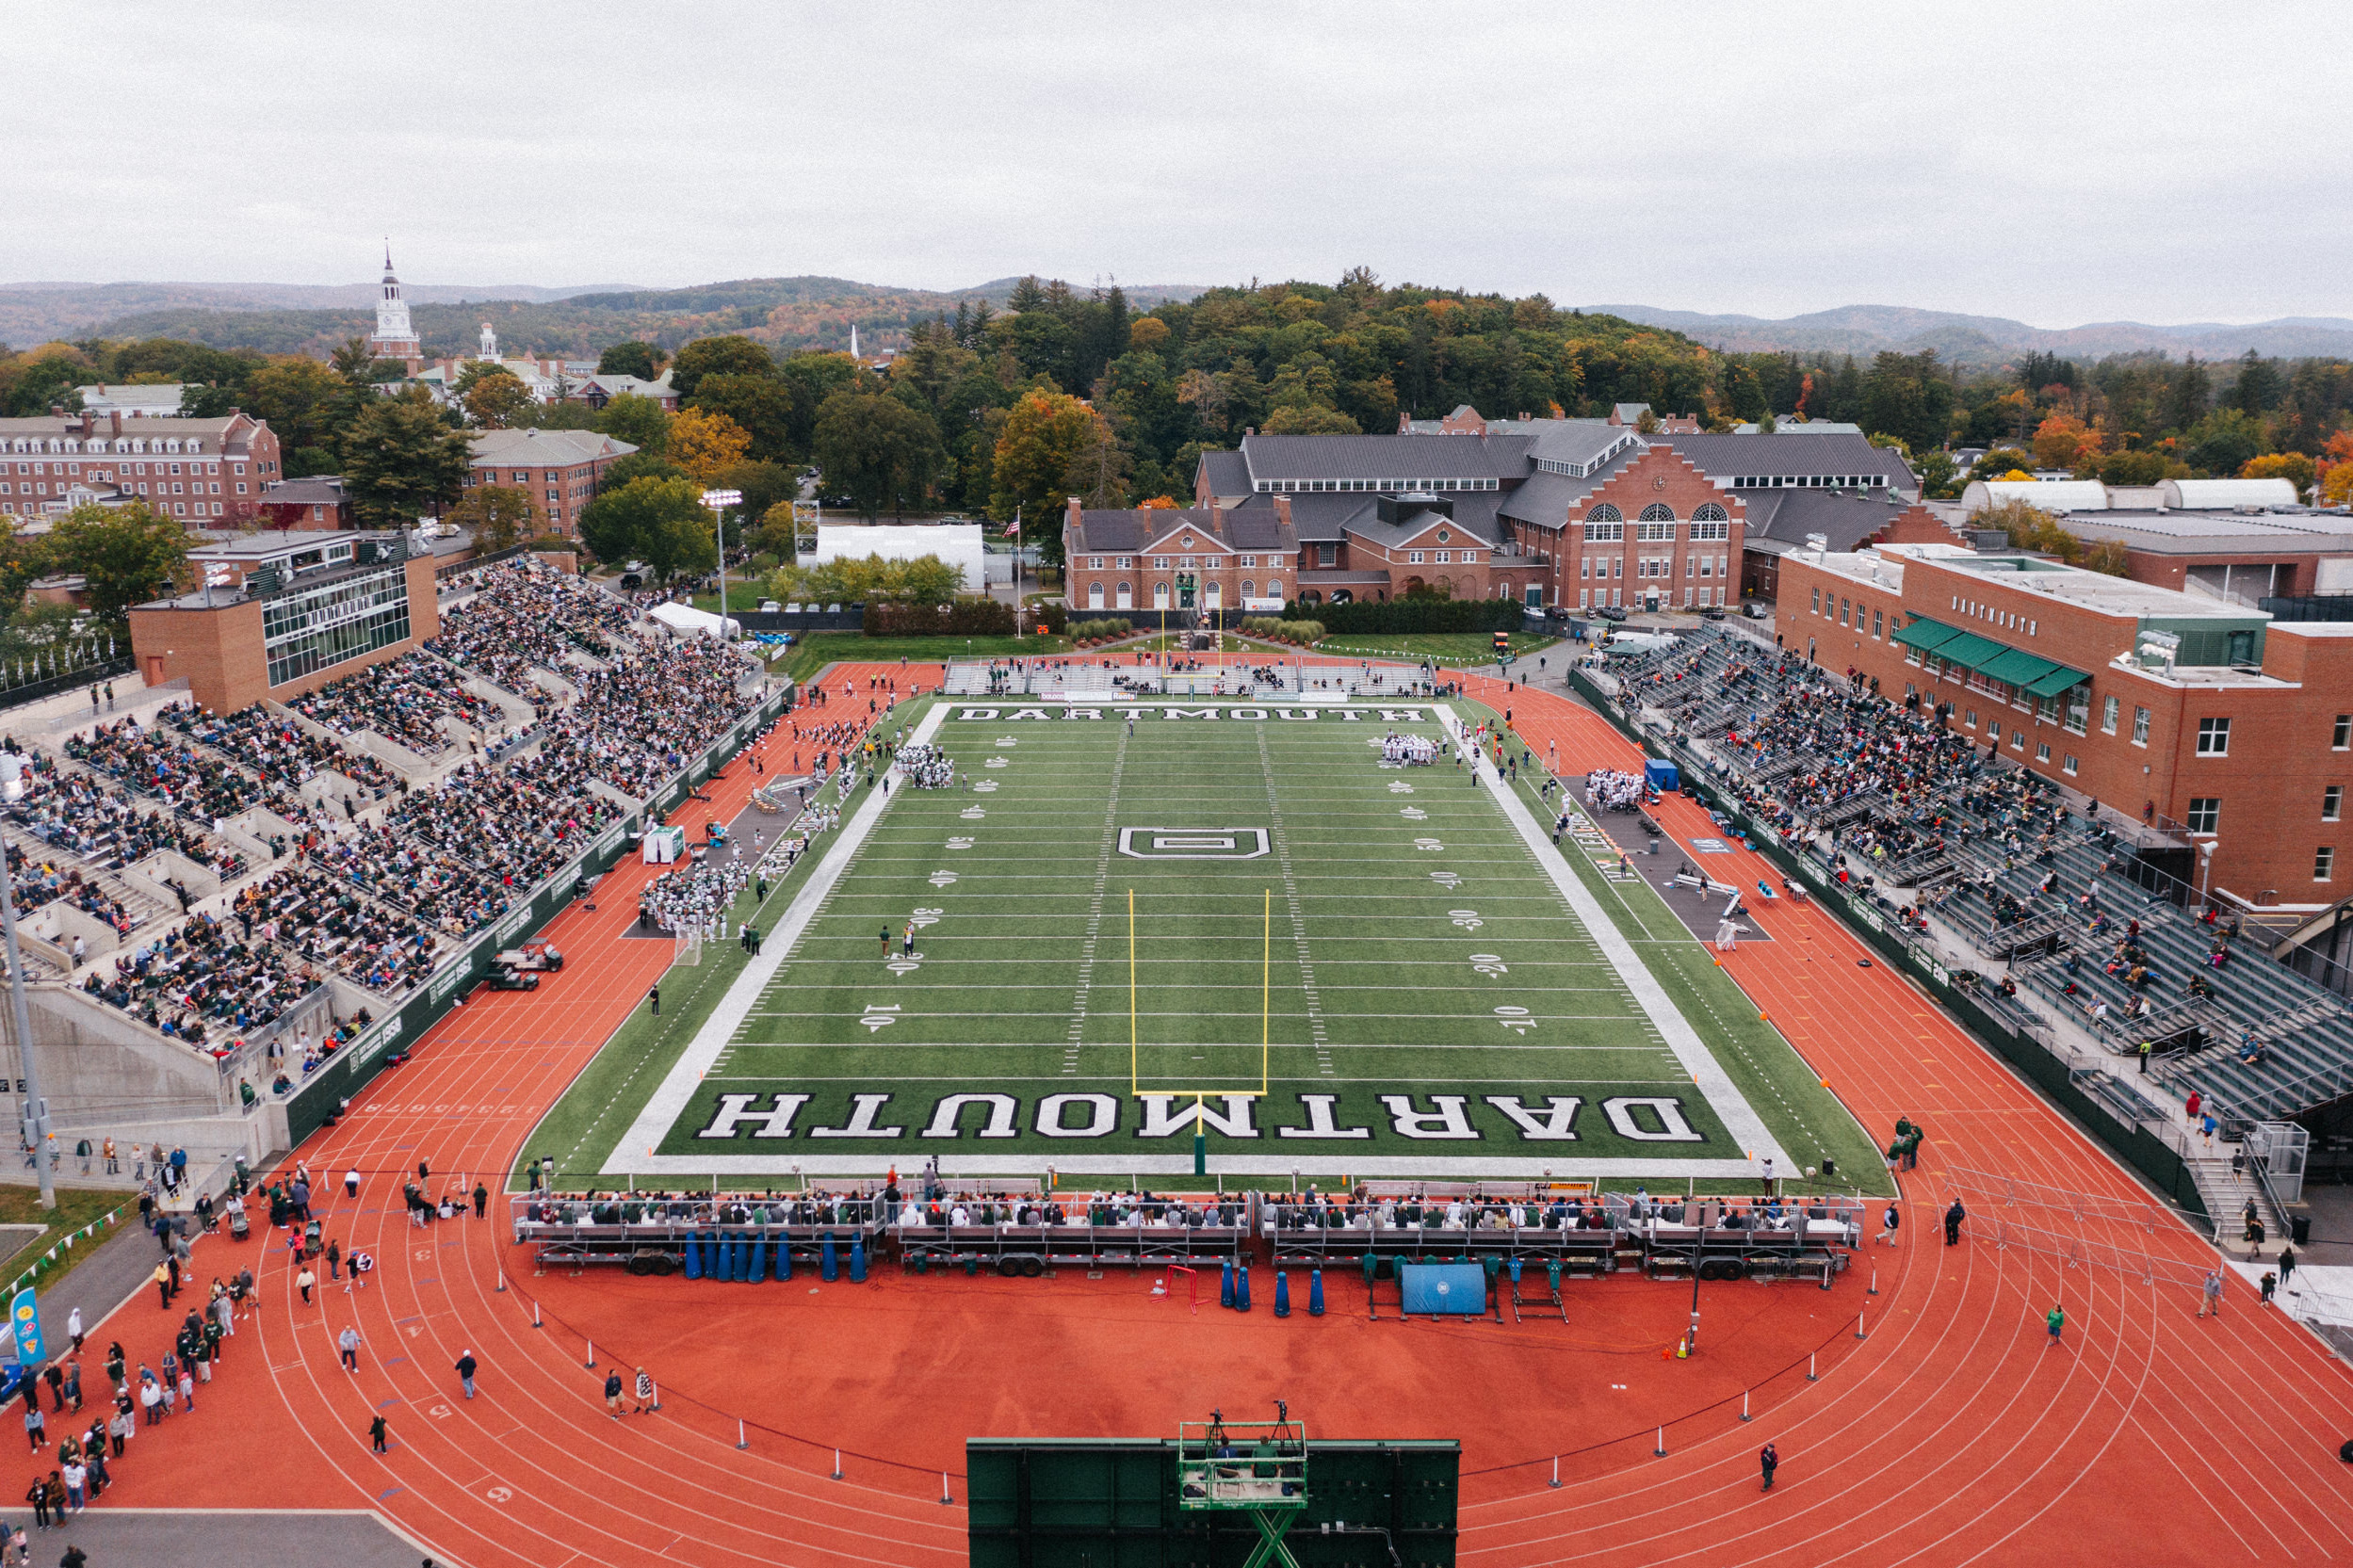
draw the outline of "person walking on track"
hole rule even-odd
[[[461,1354],[455,1364],[455,1369],[461,1382],[464,1396],[468,1400],[476,1397],[475,1379],[479,1365],[468,1349],[462,1349]]]
[[[2223,1279],[2218,1269],[2213,1269],[2206,1276],[2201,1287],[2201,1301],[2197,1316],[2201,1318],[2211,1316],[2218,1318],[2223,1290]]]
[[[1944,1216],[1944,1222],[1947,1247],[1956,1245],[1960,1237],[1960,1228],[1967,1216],[1961,1201],[1957,1195]]]
[[[2054,1348],[2061,1345],[2063,1329],[2067,1320],[2062,1305],[2054,1303],[2046,1316],[2046,1325],[2049,1337],[2048,1345]]]
[[[1880,1240],[1891,1248],[1896,1246],[1901,1223],[1898,1204],[1891,1200],[1886,1206],[1883,1216],[1883,1225]]]
[[[652,1016],[659,1017],[660,993],[658,982],[649,988],[648,998],[651,1005]]]
[[[373,1453],[381,1454],[387,1453],[388,1425],[386,1418],[379,1413],[372,1418],[368,1431]]]
[[[1770,1491],[1774,1485],[1778,1461],[1777,1452],[1774,1445],[1768,1441],[1760,1451],[1759,1457],[1762,1479],[1761,1491]]]

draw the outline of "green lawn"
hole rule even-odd
[[[57,1188],[57,1207],[43,1212],[37,1185],[0,1185],[0,1224],[42,1224],[45,1231],[8,1261],[0,1278],[12,1282],[24,1275],[50,1248],[116,1207],[126,1207],[128,1220],[137,1221],[136,1195],[116,1189]],[[33,1283],[43,1290],[89,1255],[115,1232],[105,1228],[89,1237],[77,1237],[73,1248],[59,1250],[57,1261],[42,1268]],[[70,1171],[73,1156],[67,1154]]]
[[[1443,663],[1466,667],[1495,663],[1492,632],[1412,634],[1333,634],[1316,647],[1318,654],[1437,659]],[[1509,633],[1515,655],[1526,658],[1562,639],[1547,634]]]
[[[907,659],[917,662],[936,662],[958,658],[1033,657],[1068,653],[1071,646],[1067,639],[1052,637],[998,638],[869,638],[855,630],[808,633],[781,658],[771,664],[771,671],[796,680],[806,680],[829,663]]]
[[[1452,768],[1382,768],[1376,746],[1384,729],[1436,729],[1372,707],[1303,722],[1156,705],[1129,732],[1113,709],[1100,720],[1022,722],[1013,703],[954,702],[938,738],[972,788],[898,793],[740,1022],[677,1070],[683,1109],[646,1138],[623,1135],[743,962],[728,945],[665,984],[665,1019],[637,1015],[557,1109],[528,1153],[554,1153],[566,1171],[628,1171],[649,1140],[675,1180],[706,1162],[730,1179],[770,1184],[796,1161],[813,1172],[911,1165],[937,1153],[948,1169],[1159,1173],[1189,1169],[1194,1097],[1206,1096],[1212,1168],[1239,1174],[1430,1172],[1622,1174],[1733,1188],[1759,1132],[1781,1145],[1787,1175],[1830,1153],[1853,1177],[1879,1176],[1865,1138],[1647,888],[1609,883],[1571,856],[1620,957],[1550,879],[1493,795]],[[1696,1036],[1669,1038],[1629,986],[1647,970]],[[910,920],[918,928],[912,956],[897,940]]]

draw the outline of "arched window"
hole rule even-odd
[[[1163,581],[1155,584],[1153,590],[1154,607],[1161,609],[1168,607],[1170,601],[1170,585]]]
[[[1105,604],[1104,586],[1098,581],[1090,584],[1088,591],[1088,608],[1097,610],[1103,609]]]
[[[1613,504],[1601,503],[1589,509],[1584,520],[1589,523],[1611,523],[1623,521],[1622,514]]]
[[[1702,522],[1728,522],[1728,513],[1721,505],[1711,502],[1702,504],[1693,514],[1693,520]]]
[[[1656,522],[1675,522],[1675,514],[1669,507],[1659,503],[1654,503],[1644,508],[1639,515],[1639,521],[1647,523]]]
[[[1242,599],[1246,601],[1256,596],[1254,580],[1250,579],[1243,579],[1240,585],[1240,591]]]
[[[1125,582],[1121,582],[1116,585],[1115,593],[1115,607],[1122,609],[1133,608],[1133,597],[1130,584]]]

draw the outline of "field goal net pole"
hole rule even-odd
[[[1239,1093],[1262,1099],[1271,1095],[1271,1003],[1272,886],[1263,890],[1262,921],[1261,1033],[1261,1085],[1258,1091],[1217,1090],[1221,1095]],[[1130,1098],[1141,1098],[1139,1009],[1138,996],[1139,937],[1134,888],[1128,889],[1129,937],[1130,1044]],[[1193,1172],[1196,1177],[1207,1175],[1207,1126],[1206,1099],[1210,1090],[1177,1090],[1175,1094],[1193,1093],[1195,1100]]]

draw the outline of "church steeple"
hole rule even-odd
[[[380,298],[376,305],[377,327],[368,341],[372,357],[408,362],[421,360],[421,342],[414,328],[398,280],[394,269],[387,238],[385,244],[385,265]]]

